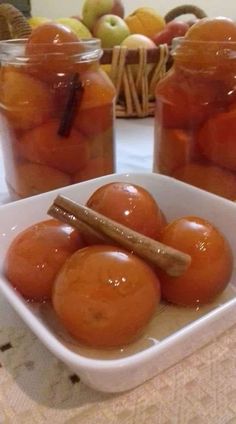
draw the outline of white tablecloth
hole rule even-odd
[[[153,118],[145,118],[147,119],[118,120],[116,129],[117,151],[117,172],[119,173],[137,171],[144,172],[153,170],[152,169],[153,142],[154,138],[154,122]]]

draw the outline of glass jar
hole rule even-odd
[[[100,40],[92,39],[71,43],[60,44],[51,51],[51,45],[35,45],[27,50],[27,40],[10,40],[0,42],[0,58],[1,62],[0,77],[0,129],[3,151],[6,180],[10,192],[14,198],[22,198],[114,172],[114,109],[115,89],[111,81],[100,67],[99,62],[102,52],[100,45]]]
[[[153,170],[170,176],[232,200],[236,200],[236,42],[193,41],[184,38],[176,41],[173,53],[173,65],[164,78],[157,84],[156,93],[154,159]]]

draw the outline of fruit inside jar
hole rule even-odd
[[[184,37],[175,42],[175,49],[173,53],[174,62],[172,67],[161,81],[157,84],[156,93],[154,159],[153,170],[168,175],[231,200],[236,200],[236,131],[235,122],[236,98],[235,91],[236,69],[235,53],[236,49],[236,23],[227,18],[220,17],[218,18],[205,18],[200,20],[189,29]]]
[[[67,28],[60,24],[48,23],[34,29],[27,40],[9,40],[1,42],[0,99],[0,119],[6,180],[10,192],[17,198],[30,196],[114,172],[114,110],[115,88],[109,79],[99,66],[101,54],[100,41],[96,39],[80,40]]]

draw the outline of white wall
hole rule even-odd
[[[126,15],[138,7],[145,6],[154,7],[159,12],[164,15],[167,12],[172,8],[180,5],[181,4],[194,4],[204,9],[209,16],[218,16],[220,15],[230,17],[236,20],[236,13],[235,0],[196,0],[192,1],[170,0],[122,0],[125,8]],[[50,18],[62,17],[66,17],[77,14],[81,14],[83,0],[31,0],[32,8],[32,14],[36,16],[46,16]]]

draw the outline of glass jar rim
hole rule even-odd
[[[58,43],[54,45],[55,51],[50,51],[51,43],[39,43],[35,44],[35,53],[30,57],[32,60],[32,56],[36,60],[37,57],[43,58],[45,59],[52,56],[57,56],[58,58],[65,55],[64,53],[60,51],[61,47],[65,45],[69,47],[78,46],[83,46],[84,48],[79,51],[75,53],[70,54],[66,53],[67,56],[79,62],[82,62],[95,60],[99,60],[102,55],[101,40],[97,38],[93,38],[89,39],[82,39],[74,42]],[[0,40],[0,62],[5,63],[3,62],[20,63],[24,63],[28,61],[29,57],[25,52],[26,42],[27,44],[27,38],[23,39],[18,39]],[[40,53],[40,47],[46,51],[44,53]],[[47,53],[47,46],[49,47],[49,51]]]
[[[170,52],[174,59],[175,60],[179,59],[184,60],[196,60],[197,55],[196,54],[197,51],[200,52],[201,56],[205,58],[205,60],[210,62],[213,57],[222,60],[222,59],[228,61],[236,59],[236,41],[217,41],[195,40],[189,40],[184,37],[177,37],[172,40],[171,48]]]
[[[224,40],[226,41],[217,41],[199,40],[195,40],[187,39],[184,37],[174,37],[172,41],[171,47],[171,51],[173,51],[182,45],[188,46],[192,47],[197,46],[205,48],[207,47],[205,46],[223,48],[225,47],[230,48],[236,47],[236,41]]]

